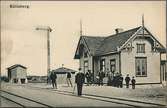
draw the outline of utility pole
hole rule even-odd
[[[143,31],[142,34],[144,38],[144,13],[142,16],[142,23]]]
[[[83,35],[82,30],[82,20],[80,18],[80,36],[82,36]]]
[[[52,29],[48,26],[46,27],[37,27],[36,30],[40,30],[47,31],[47,77],[49,77],[50,73],[50,32],[52,32]]]

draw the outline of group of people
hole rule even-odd
[[[113,74],[112,72],[108,72],[106,73],[103,71],[99,71],[99,72],[96,77],[98,85],[101,86],[99,85],[103,86],[104,78],[107,77],[107,86],[111,86],[118,87],[122,88],[123,87],[123,83],[121,82],[123,82],[123,78],[122,75],[117,73],[118,74]]]
[[[87,80],[87,84],[88,86],[92,84],[93,82],[93,73],[92,75],[91,70],[89,70],[85,73],[85,77]]]
[[[112,85],[115,87],[117,87],[120,88],[118,87],[122,88],[123,86],[123,78],[122,74],[118,74],[118,72],[114,77],[112,81]],[[136,80],[135,80],[133,75],[132,80],[130,78],[128,73],[127,76],[125,78],[126,88],[129,88],[130,82],[131,80],[132,88],[133,89],[135,89]]]
[[[50,77],[52,84],[53,88],[56,88],[57,90],[57,84],[56,80],[57,78],[57,74],[55,72],[51,72]]]
[[[113,72],[109,72],[106,74],[102,71],[101,71],[97,74],[99,75],[96,77],[98,81],[98,85],[101,86],[99,85],[103,85],[103,79],[107,76],[108,79],[107,84],[109,86],[119,87],[122,88],[123,86],[123,78],[122,74],[117,73],[115,74],[111,73]],[[85,73],[85,74],[81,72],[81,68],[79,68],[79,72],[76,74],[75,78],[75,82],[77,86],[78,97],[79,96],[83,95],[82,94],[82,89],[83,85],[85,82],[85,77],[87,80],[87,85],[91,85],[93,82],[93,75],[89,69],[88,72]],[[136,81],[133,76],[131,80],[128,73],[127,76],[125,78],[126,88],[129,88],[130,81],[131,81],[132,87],[132,89],[135,89],[135,85]],[[57,76],[55,72],[52,72],[50,75],[50,80],[51,78],[53,88],[56,88],[57,90],[57,84],[56,82]],[[68,86],[72,85],[70,86],[73,87],[71,80],[71,73],[69,73],[71,72],[67,73],[67,80],[66,78]],[[74,87],[75,89],[75,86]]]
[[[57,80],[57,74],[55,72],[51,72],[49,80],[50,79],[51,79],[52,87],[57,89],[57,83],[56,78]],[[66,80],[68,85],[69,86],[73,87],[71,80],[71,73],[69,72],[67,72],[67,76]]]
[[[135,80],[133,75],[132,79],[131,79],[130,78],[128,73],[125,79],[126,84],[126,88],[129,88],[130,79],[131,81],[132,87],[132,89],[135,89],[136,80]]]
[[[122,74],[117,73],[114,75],[113,73],[111,77],[109,74],[108,79],[108,83],[107,81],[108,86],[112,86],[120,88],[124,87],[123,86],[123,78]]]
[[[98,81],[98,85],[101,86],[99,85],[103,86],[103,80],[105,76],[105,73],[102,71],[101,70],[98,74],[98,76],[96,77]]]
[[[108,75],[108,80],[107,84],[108,86],[112,86],[120,88],[124,87],[123,86],[123,81],[124,79],[122,75],[123,74],[117,73],[116,74]],[[132,88],[133,89],[135,89],[136,80],[135,80],[133,75],[132,80],[130,78],[128,73],[127,76],[125,78],[126,88],[129,88],[130,82],[131,80]]]
[[[115,73],[115,74],[111,72],[107,72],[106,74],[102,71],[100,71],[96,77],[96,78],[98,82],[99,87],[101,84],[102,86],[104,81],[103,80],[106,76],[107,78],[107,86],[112,86],[120,88],[124,87],[123,86],[123,81],[124,79],[121,73]],[[127,74],[127,76],[125,78],[126,88],[129,88],[130,80],[131,80],[132,88],[133,89],[135,89],[136,80],[135,80],[133,75],[132,80],[130,79],[129,74]]]

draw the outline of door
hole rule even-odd
[[[116,71],[116,60],[115,59],[111,59],[110,62],[110,71],[114,74]]]

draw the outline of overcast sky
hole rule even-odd
[[[91,1],[91,2],[86,1],[78,2],[66,1],[62,2],[54,1],[49,1],[45,2],[39,1],[23,2],[19,1],[15,2],[11,1],[1,1],[1,65],[1,69],[2,75],[6,74],[6,68],[12,65],[17,64],[21,64],[27,67],[28,75],[46,75],[47,67],[47,53],[46,32],[42,31],[36,31],[35,28],[39,26],[49,26],[54,30],[50,33],[51,41],[51,69],[55,69],[61,67],[62,63],[66,67],[77,70],[79,66],[79,61],[73,59],[79,38],[80,26],[80,19],[82,19],[83,27],[83,34],[93,36],[107,36],[115,33],[114,29],[119,27],[126,30],[140,26],[142,22],[142,15],[144,13],[145,25],[150,31],[165,47],[166,43],[165,38],[166,21],[165,23],[166,15],[165,9],[166,7],[165,1],[142,1],[134,2],[130,1],[122,2],[114,2],[116,1],[104,2],[95,2]],[[16,4],[29,5],[31,8],[10,8],[9,5],[11,4]]]

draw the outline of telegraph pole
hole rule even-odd
[[[81,37],[83,33],[82,32],[82,20],[80,18],[80,35]]]
[[[50,32],[52,32],[52,30],[49,26],[47,27],[37,27],[36,30],[40,30],[47,31],[47,77],[49,77],[50,73]]]

